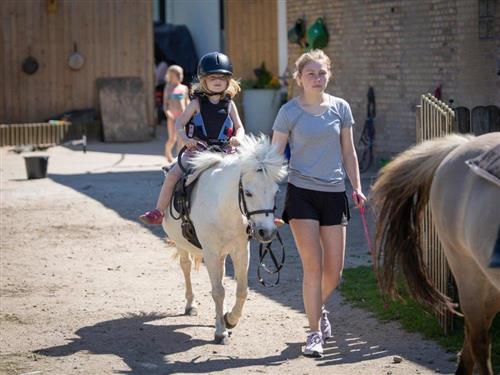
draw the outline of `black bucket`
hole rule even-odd
[[[32,179],[45,178],[47,174],[48,156],[24,156],[27,174],[28,179]]]

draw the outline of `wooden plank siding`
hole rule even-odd
[[[268,70],[274,75],[279,75],[278,54],[278,32],[277,9],[277,0],[226,0],[225,5],[226,23],[225,27],[226,37],[226,50],[232,61],[236,77],[244,79],[255,78],[253,71],[264,61]]]
[[[49,13],[46,0],[2,0],[0,6],[0,123],[40,122],[54,114],[70,110],[93,107],[99,109],[98,95],[95,82],[97,78],[106,77],[137,76],[142,78],[146,92],[147,119],[149,124],[154,123],[154,67],[153,44],[153,16],[152,1],[116,0],[55,0],[57,11]],[[75,42],[85,61],[83,67],[78,71],[71,70],[68,65],[68,58],[73,51]],[[22,61],[30,55],[38,59],[39,69],[34,75],[28,75],[21,71]]]

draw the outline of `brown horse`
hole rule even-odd
[[[405,274],[411,296],[435,309],[445,305],[455,310],[449,299],[437,291],[429,279],[420,244],[422,212],[429,203],[434,224],[458,288],[461,309],[465,322],[465,338],[456,374],[471,374],[475,364],[481,375],[492,375],[490,340],[488,332],[495,315],[500,311],[500,269],[488,267],[500,226],[500,187],[472,172],[465,162],[479,155],[494,146],[500,144],[500,132],[477,137],[454,135],[424,142],[407,150],[398,156],[381,171],[373,189],[372,198],[377,217],[376,246],[380,262],[379,281],[382,290],[394,297],[397,293],[394,286],[394,273],[397,268]]]

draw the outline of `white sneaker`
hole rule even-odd
[[[323,349],[322,344],[323,342],[321,333],[316,331],[317,332],[311,332],[307,337],[306,345],[303,352],[303,355],[307,357],[311,357],[318,358],[322,357],[323,353]]]
[[[322,307],[320,323],[321,330],[323,342],[325,344],[326,340],[332,337],[332,331],[330,322],[328,318],[329,311],[327,311],[323,305]]]

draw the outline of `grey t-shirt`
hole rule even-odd
[[[351,127],[355,124],[349,104],[343,99],[327,94],[329,99],[328,109],[321,115],[314,115],[306,111],[299,105],[298,98],[294,98],[282,106],[274,122],[273,130],[288,134],[291,154],[288,181],[298,187],[319,191],[336,192],[345,191],[345,173],[342,163],[342,157],[340,139],[340,128]]]

